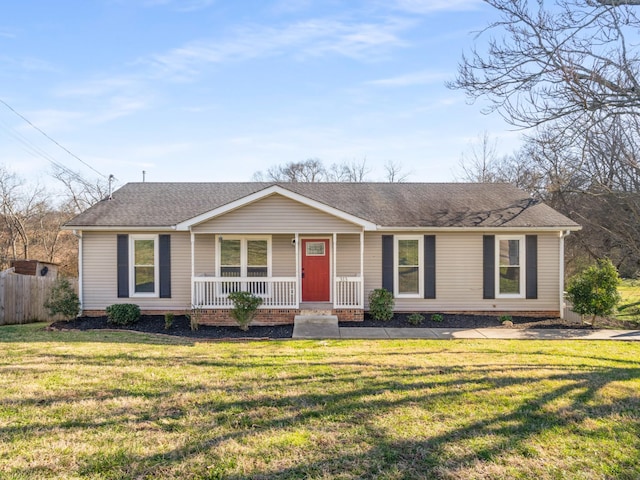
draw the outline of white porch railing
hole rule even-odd
[[[334,304],[336,308],[363,308],[362,301],[362,292],[363,286],[362,277],[336,277],[334,292],[335,300]]]
[[[296,293],[296,277],[193,277],[193,304],[201,308],[232,308],[234,304],[228,299],[228,294],[235,291],[248,291],[262,298],[263,302],[260,308],[297,308]]]

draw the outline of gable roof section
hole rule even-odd
[[[176,225],[176,230],[187,230],[191,227],[252,203],[272,195],[277,194],[311,207],[334,216],[341,219],[360,226],[366,230],[376,230],[376,225],[371,222],[365,220],[321,202],[314,200],[302,195],[283,188],[279,185],[272,185],[264,189],[241,198],[195,217],[187,220]]]
[[[441,183],[280,183],[246,182],[242,183],[129,183],[114,192],[112,200],[104,200],[91,207],[66,224],[66,228],[93,229],[135,228],[140,229],[184,229],[274,194],[278,194],[361,226],[367,230],[418,229],[422,228],[443,229],[494,229],[511,228],[564,229],[575,230],[580,228],[578,224],[541,202],[534,200],[526,193],[509,184]]]

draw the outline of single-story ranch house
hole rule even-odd
[[[254,324],[293,323],[295,315],[306,309],[329,309],[342,320],[361,320],[368,307],[368,294],[379,287],[393,292],[396,312],[460,312],[561,315],[564,283],[564,237],[581,226],[510,184],[418,183],[129,183],[66,224],[79,236],[79,294],[84,315],[103,315],[106,307],[116,303],[136,303],[144,313],[186,312],[197,308],[203,324],[231,324],[229,292],[247,290],[264,298]]]

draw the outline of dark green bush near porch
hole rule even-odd
[[[138,321],[140,317],[140,309],[138,305],[132,304],[115,304],[107,307],[106,311],[108,319],[108,323],[111,323],[119,325],[129,325]]]
[[[393,311],[395,303],[394,301],[393,294],[384,288],[380,288],[372,291],[369,296],[369,312],[374,319],[377,320],[387,321],[393,319]]]
[[[228,295],[228,298],[233,302],[234,306],[230,313],[239,325],[239,328],[244,331],[248,330],[248,326],[255,316],[258,308],[262,303],[262,298],[245,291],[240,291],[238,292],[233,292]]]

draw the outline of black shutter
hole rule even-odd
[[[171,260],[170,241],[171,235],[159,235],[159,294],[160,298],[171,298]]]
[[[537,284],[537,235],[526,235],[526,299],[538,299]]]
[[[424,235],[424,299],[436,299],[436,239],[435,235]]]
[[[495,235],[483,235],[483,299],[491,299],[495,298]]]
[[[129,244],[128,235],[124,234],[117,234],[117,294],[118,298],[129,298]]]
[[[382,288],[383,288],[393,293],[394,289],[394,239],[393,235],[382,235]]]

